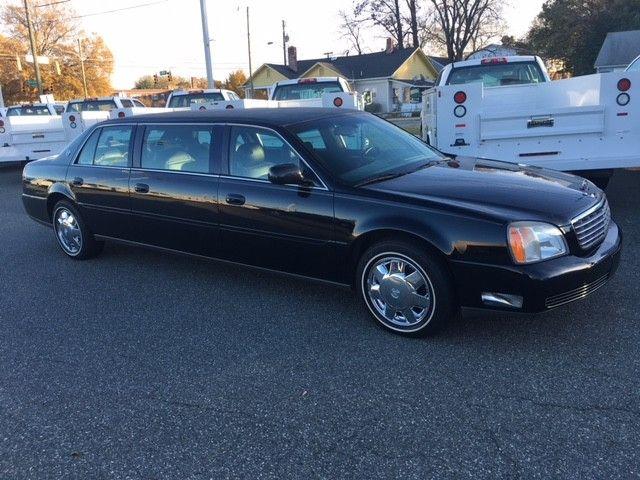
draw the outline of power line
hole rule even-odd
[[[106,14],[112,13],[144,7],[150,6],[167,2],[169,0],[158,0],[160,1],[151,2],[143,4],[135,5],[128,7],[121,8],[112,10],[92,13],[88,14],[74,16],[70,18],[81,18]]]
[[[33,6],[36,8],[50,6],[65,3],[66,3],[72,0],[61,0],[57,1],[45,4],[37,5]]]

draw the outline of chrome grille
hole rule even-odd
[[[545,301],[545,306],[548,308],[552,308],[560,306],[583,298],[589,295],[604,285],[605,285],[609,278],[609,274],[607,274],[590,283],[585,284],[582,286],[564,293],[548,297]]]
[[[577,239],[580,246],[583,250],[587,250],[597,245],[603,241],[607,233],[611,218],[611,212],[606,198],[603,198],[599,203],[577,217],[571,222]]]

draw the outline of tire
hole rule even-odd
[[[370,247],[361,257],[358,264],[355,284],[360,296],[371,314],[385,329],[405,335],[418,336],[434,334],[457,312],[457,304],[450,275],[442,260],[429,252],[401,241],[384,241]]]
[[[69,201],[63,200],[56,203],[53,209],[52,218],[52,223],[56,239],[58,244],[64,253],[69,257],[78,260],[88,259],[94,257],[100,253],[104,246],[104,242],[96,240],[93,234],[89,229],[76,207]]]

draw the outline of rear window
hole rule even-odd
[[[24,106],[22,107],[10,107],[7,111],[7,116],[43,116],[52,115],[47,106]]]
[[[191,103],[197,103],[197,104],[215,101],[224,101],[223,95],[219,92],[209,92],[207,93],[197,93],[172,95],[169,104],[169,108],[191,107]]]
[[[277,86],[274,92],[273,99],[276,100],[299,100],[321,98],[324,93],[338,93],[344,91],[337,80],[331,82],[316,82],[289,84]]]
[[[482,82],[485,87],[490,87],[529,84],[544,83],[545,79],[537,63],[535,62],[515,62],[511,63],[506,63],[470,66],[455,68],[451,72],[447,81],[447,85],[457,85]]]
[[[109,111],[116,108],[116,104],[114,100],[96,100],[92,101],[70,102],[67,107],[67,112],[73,112],[96,111]]]

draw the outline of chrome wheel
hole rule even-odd
[[[58,240],[63,249],[68,255],[75,256],[81,251],[83,242],[82,235],[78,222],[73,212],[64,207],[61,207],[56,210],[54,218],[54,226]]]
[[[435,299],[433,287],[428,276],[419,265],[407,257],[396,254],[382,254],[372,259],[364,270],[363,287],[368,298],[370,304],[381,317],[394,326],[401,327],[405,330],[429,320],[433,314],[435,306]]]

